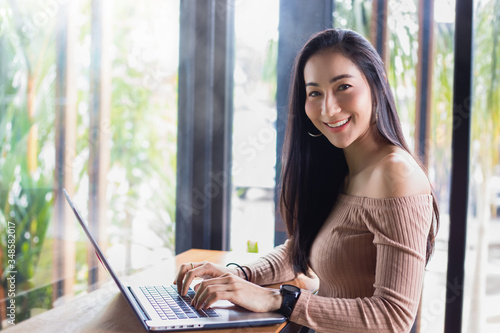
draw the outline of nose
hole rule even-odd
[[[322,113],[323,116],[331,116],[339,112],[340,112],[341,108],[336,97],[335,97],[333,93],[328,93],[326,96]]]

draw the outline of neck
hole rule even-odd
[[[349,177],[352,177],[359,173],[379,159],[381,155],[386,155],[386,149],[390,146],[385,138],[379,133],[377,128],[374,125],[371,129],[372,133],[369,133],[352,144],[348,147],[344,149],[344,154],[349,172]]]

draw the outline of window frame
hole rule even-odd
[[[176,212],[176,254],[192,248],[223,250],[229,250],[231,189],[231,149],[232,143],[234,42],[234,0],[190,1],[180,1],[179,83],[178,101],[177,193]]]

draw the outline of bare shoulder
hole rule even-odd
[[[380,160],[375,167],[370,180],[371,185],[377,187],[377,196],[384,198],[410,196],[431,193],[431,187],[427,176],[419,165],[411,155],[400,148],[390,153]]]

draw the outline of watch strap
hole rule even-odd
[[[282,285],[280,288],[280,292],[283,297],[282,304],[278,312],[287,318],[290,318],[296,303],[300,295],[300,288],[290,285]]]

